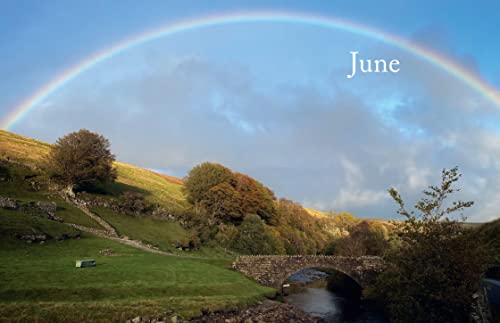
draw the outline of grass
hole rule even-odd
[[[3,245],[0,251],[0,320],[60,322],[81,320],[100,321],[122,321],[140,315],[153,315],[160,314],[167,310],[174,310],[176,314],[186,317],[197,316],[202,308],[218,309],[232,307],[242,307],[274,294],[274,290],[261,286],[238,273],[227,268],[229,263],[223,260],[208,260],[168,257],[147,253],[107,240],[90,235],[84,235],[83,239],[47,243],[43,245],[29,245],[8,240],[1,241]],[[97,261],[97,267],[80,269],[74,267],[75,259],[92,258]],[[106,257],[99,254],[101,249],[112,249],[116,255]]]
[[[92,212],[98,215],[115,228],[119,235],[125,235],[132,239],[142,241],[158,247],[165,251],[172,251],[176,249],[173,246],[176,242],[188,237],[187,232],[176,222],[157,219],[149,217],[138,217],[127,215],[119,214],[109,209],[101,207],[92,208]]]
[[[12,133],[4,130],[0,130],[0,157],[18,162],[27,165],[38,168],[43,163],[50,151],[50,145],[46,143]]]
[[[34,233],[47,234],[54,238],[63,236],[65,234],[73,235],[79,232],[72,227],[61,224],[59,222],[51,221],[41,218],[29,215],[26,215],[18,211],[8,210],[0,208],[0,237],[7,239],[14,239],[15,234],[21,234],[21,235]],[[0,246],[4,248],[4,245]]]
[[[9,180],[0,182],[0,196],[5,197],[9,197],[17,200],[22,204],[39,201],[48,202],[55,202],[57,205],[56,215],[68,223],[72,223],[94,228],[103,229],[100,225],[77,208],[66,201],[57,194],[47,190],[41,190],[35,191],[29,188],[28,183],[23,178],[28,175],[30,176],[37,175],[37,177],[42,177],[44,176],[24,166],[8,164],[8,169],[10,178]],[[1,163],[0,165],[7,165],[6,163]]]
[[[182,191],[182,181],[176,178],[162,175],[154,172],[131,165],[119,162],[115,163],[118,174],[117,182],[130,187],[133,187],[145,194],[148,201],[159,204],[166,207],[175,206],[185,206],[187,202]]]
[[[117,231],[119,235],[124,235],[134,240],[138,240],[157,247],[161,250],[182,255],[199,256],[219,259],[224,258],[226,259],[230,257],[225,250],[220,246],[202,247],[198,250],[188,251],[182,251],[175,248],[176,243],[181,241],[182,239],[189,238],[189,234],[185,229],[181,227],[179,223],[173,221],[156,219],[151,217],[138,217],[127,215],[119,214],[107,208],[100,207],[96,207],[91,210],[114,227]]]

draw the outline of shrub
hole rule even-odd
[[[423,191],[424,196],[415,206],[415,211],[408,212],[399,193],[394,189],[388,190],[399,206],[398,213],[406,219],[398,225],[395,237],[398,241],[395,248],[391,248],[386,257],[387,266],[383,273],[379,275],[375,289],[385,302],[393,321],[398,322],[467,322],[470,317],[473,294],[479,290],[483,274],[489,261],[488,251],[480,239],[455,220],[450,218],[450,214],[463,210],[473,205],[473,202],[456,201],[449,204],[445,203],[448,196],[458,190],[452,186],[461,178],[457,168],[442,171],[442,181],[440,186],[430,186],[428,190]]]
[[[144,195],[140,193],[127,191],[127,192],[123,193],[120,199],[119,206],[122,211],[127,214],[138,215],[142,213],[146,212],[149,206],[145,199]]]

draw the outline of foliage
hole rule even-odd
[[[112,168],[115,158],[110,149],[110,145],[108,140],[102,136],[84,129],[81,129],[58,139],[55,145],[53,146],[49,156],[49,166],[54,176],[68,186],[68,189],[72,190],[73,186],[91,185],[96,183],[113,182],[116,178],[116,170]]]
[[[268,222],[272,221],[276,215],[276,210],[274,204],[275,198],[273,192],[254,179],[244,174],[234,173],[227,168],[219,164],[205,162],[194,167],[189,173],[185,180],[185,191],[189,202],[196,206],[200,206],[210,215],[224,222],[230,222],[237,223],[241,222],[244,216],[248,214],[256,214],[262,219]]]
[[[213,216],[226,222],[236,222],[241,220],[243,216],[242,203],[242,199],[240,194],[233,186],[228,183],[224,182],[210,188],[205,196],[205,199],[201,201],[201,205],[207,212]]]
[[[349,235],[338,239],[332,242],[328,247],[330,254],[334,254],[346,256],[352,256],[357,257],[367,255],[371,255],[382,256],[388,246],[388,242],[381,227],[366,221],[362,221],[351,228]]]
[[[390,250],[386,256],[387,266],[384,272],[379,276],[376,288],[379,292],[381,298],[385,300],[392,319],[397,322],[466,322],[469,318],[473,295],[479,288],[482,276],[489,261],[487,251],[482,242],[451,217],[453,213],[461,211],[473,205],[473,202],[456,201],[446,205],[446,198],[459,190],[452,187],[461,177],[456,167],[449,170],[443,170],[440,186],[430,186],[428,190],[423,191],[424,197],[418,201],[413,211],[408,211],[399,193],[393,187],[388,191],[399,206],[398,214],[404,217],[405,221],[397,224],[397,233],[398,247]]]
[[[232,243],[232,248],[238,252],[244,254],[274,254],[278,253],[279,247],[279,243],[267,228],[263,220],[261,220],[259,216],[250,214],[246,216],[241,224],[238,228],[238,231]]]
[[[262,184],[254,179],[244,174],[237,173],[235,174],[236,182],[236,189],[239,193],[241,198],[241,208],[244,214],[257,214],[262,219],[269,223],[273,221],[276,216],[276,210],[274,202],[276,199],[273,192]]]
[[[319,220],[312,216],[299,204],[286,199],[280,199],[277,205],[277,218],[276,229],[279,233],[279,238],[287,254],[313,254],[322,253],[327,243],[330,238],[330,234],[323,229],[322,225],[324,222]]]
[[[192,168],[190,171],[184,182],[184,186],[188,202],[195,204],[201,203],[207,200],[207,195],[210,189],[220,184],[225,183],[234,186],[235,180],[231,170],[219,164],[205,162]]]
[[[119,206],[121,211],[127,214],[135,215],[139,215],[143,213],[148,209],[149,205],[146,201],[144,195],[140,193],[136,192],[127,191],[121,196]]]
[[[479,227],[477,232],[478,236],[482,238],[485,244],[487,244],[490,248],[494,257],[493,262],[500,265],[500,219],[484,224]]]

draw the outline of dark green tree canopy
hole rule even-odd
[[[54,176],[72,189],[73,186],[108,182],[116,180],[116,172],[112,165],[116,157],[111,153],[109,141],[101,135],[91,132],[85,129],[81,129],[58,139],[51,151],[49,158],[49,166]]]

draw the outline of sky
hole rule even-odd
[[[205,161],[219,162],[237,171],[249,174],[270,187],[276,194],[321,210],[346,211],[365,218],[396,218],[396,206],[387,193],[388,187],[396,187],[412,204],[426,186],[439,183],[441,169],[459,166],[463,176],[458,198],[476,201],[475,206],[465,213],[470,221],[488,221],[500,217],[500,107],[458,78],[412,53],[372,38],[342,30],[289,22],[267,22],[236,23],[195,29],[160,38],[128,49],[86,70],[43,99],[32,111],[8,130],[49,142],[83,127],[100,133],[110,139],[113,151],[119,160],[181,177],[195,165]],[[46,1],[5,1],[0,3],[0,120],[5,117],[40,88],[92,55],[134,36],[154,28],[193,18],[252,11],[278,11],[335,17],[383,31],[438,53],[463,67],[494,88],[500,90],[500,3],[496,1],[351,1]],[[353,79],[345,78],[351,68],[350,51],[358,51],[363,59],[400,59],[400,73],[359,74]]]

